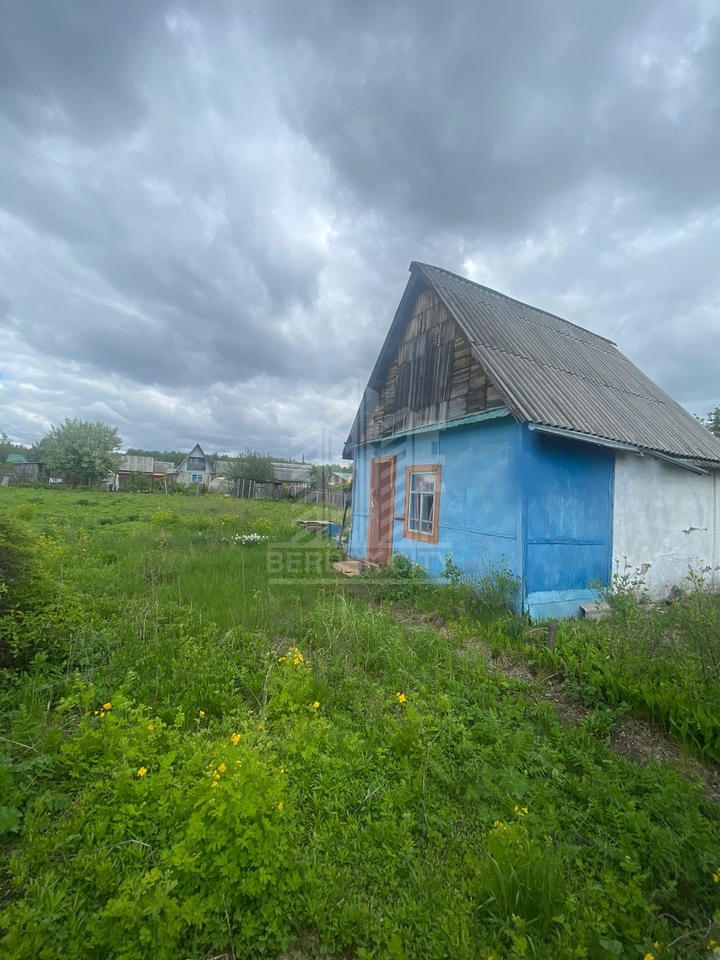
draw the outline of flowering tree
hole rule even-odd
[[[50,429],[41,442],[40,447],[42,458],[50,471],[60,473],[68,483],[89,485],[104,478],[117,471],[121,461],[120,455],[115,452],[121,444],[117,429],[99,421],[93,422],[67,418],[62,425]]]

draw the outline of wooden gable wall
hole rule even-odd
[[[364,440],[373,440],[427,425],[446,422],[501,406],[503,401],[488,379],[482,367],[472,356],[469,343],[435,292],[428,288],[419,294],[412,308],[396,353],[378,390],[378,402],[366,425]]]

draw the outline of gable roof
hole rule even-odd
[[[190,457],[201,457],[205,459],[206,463],[206,467],[210,468],[208,460],[201,447],[200,444],[196,444],[188,454],[184,458],[178,466],[174,469],[174,473],[178,474],[182,472],[188,472],[187,464]],[[196,471],[189,471],[192,472],[208,472],[198,470]]]
[[[473,353],[516,420],[626,444],[684,459],[720,464],[720,440],[628,360],[611,341],[574,324],[443,269],[415,261],[410,264],[411,276],[370,380],[347,445],[354,446],[352,438],[358,436],[358,420],[369,409],[369,393],[377,387],[406,321],[406,308],[426,283],[440,298],[468,340]]]

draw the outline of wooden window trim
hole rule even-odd
[[[403,533],[405,538],[431,543],[439,543],[439,511],[441,488],[441,466],[437,464],[410,465],[405,468],[405,505],[403,521]],[[428,534],[409,530],[408,525],[410,510],[410,478],[413,473],[432,473],[436,473],[433,509],[433,531]]]

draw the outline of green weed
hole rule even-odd
[[[71,491],[9,489],[1,492],[49,593],[28,608],[59,641],[32,647],[29,659],[2,674],[0,689],[0,833],[4,847],[0,953],[10,958],[276,957],[282,955],[475,960],[479,958],[693,958],[705,955],[720,891],[720,820],[717,808],[670,768],[636,766],[608,751],[609,713],[599,712],[575,729],[562,727],[551,705],[530,700],[525,685],[488,669],[472,638],[474,630],[493,649],[517,643],[552,665],[523,622],[505,609],[510,584],[490,583],[480,605],[450,576],[439,587],[397,560],[393,577],[376,577],[379,595],[354,595],[329,566],[335,547],[300,530],[294,504],[87,492],[88,509],[80,509]],[[670,637],[641,612],[605,624],[561,624],[555,656],[589,686],[620,675],[626,691],[639,673],[629,641],[605,673],[599,667],[625,628],[658,650],[655,680]],[[685,637],[685,615],[692,619],[696,655],[685,668],[712,719],[714,606],[691,591],[665,611],[661,622]],[[368,597],[421,608],[423,616],[398,619],[389,606]],[[270,538],[245,547],[221,539],[252,534]],[[454,630],[437,630],[427,621],[441,608]],[[31,495],[37,511],[18,521],[17,510]]]

